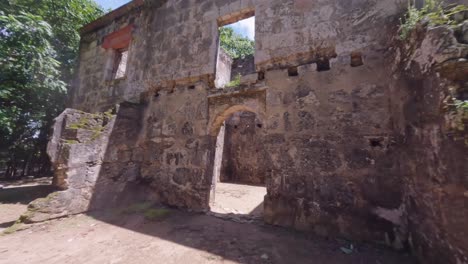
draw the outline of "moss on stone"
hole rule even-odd
[[[158,209],[149,209],[145,211],[144,215],[145,219],[152,221],[161,221],[163,220],[170,215],[170,210],[164,208],[160,208]]]
[[[72,144],[77,144],[80,142],[76,140],[65,140],[64,142],[67,144],[74,145]]]
[[[39,198],[35,200],[28,205],[28,210],[29,212],[33,212],[37,211],[40,207],[42,207],[41,205],[49,203],[51,201],[58,196],[58,192],[55,192],[51,193],[43,198]]]
[[[160,221],[164,219],[169,215],[171,211],[167,209],[163,208],[151,208],[153,207],[153,203],[149,202],[144,202],[140,203],[136,203],[129,206],[121,210],[121,213],[126,214],[143,214],[143,215],[147,220],[154,221]]]
[[[80,129],[85,130],[92,131],[91,137],[89,141],[84,143],[89,143],[94,141],[100,137],[105,130],[107,122],[106,120],[111,120],[114,116],[115,118],[114,109],[110,109],[109,111],[89,114],[85,114],[81,117],[79,121],[68,126],[68,128],[76,130]],[[76,144],[80,142],[74,140],[64,141],[69,144]],[[96,123],[90,121],[95,119]]]
[[[88,118],[85,116],[84,116],[76,123],[70,124],[68,127],[68,128],[77,130],[80,129],[89,129],[89,118]]]
[[[132,214],[143,213],[150,209],[151,208],[153,204],[149,202],[144,202],[142,203],[136,203],[131,205],[127,207],[122,210],[122,213],[127,214]]]
[[[12,234],[18,231],[20,231],[26,229],[27,229],[27,227],[19,221],[16,221],[13,225],[9,227],[2,232],[2,235],[7,235]]]
[[[34,210],[29,210],[28,208],[28,211],[21,215],[18,221],[21,223],[29,223],[33,222],[30,220],[33,218],[34,214]]]

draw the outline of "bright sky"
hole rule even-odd
[[[227,27],[231,27],[235,30],[234,31],[243,36],[247,37],[252,40],[254,40],[255,34],[255,17],[250,17],[252,18],[245,19],[233,24],[232,24]]]
[[[255,18],[253,17],[248,19],[242,20],[234,24],[230,25],[229,26],[233,28],[235,32],[243,36],[245,36],[253,40],[255,35]],[[95,0],[98,4],[102,6],[105,10],[112,9],[112,10],[117,8],[131,1],[129,0]]]
[[[95,0],[96,2],[106,10],[111,9],[115,9],[131,1],[129,0]]]

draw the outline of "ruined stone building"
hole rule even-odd
[[[83,27],[79,63],[69,108],[57,118],[49,150],[55,169],[55,184],[64,190],[35,203],[34,221],[108,207],[133,199],[146,199],[177,207],[200,211],[209,210],[210,195],[218,178],[255,184],[266,183],[267,193],[264,199],[264,219],[266,223],[288,227],[325,236],[380,243],[397,248],[409,248],[426,263],[468,263],[468,180],[466,135],[454,128],[452,117],[444,106],[448,96],[466,97],[468,44],[449,27],[419,28],[405,42],[398,38],[399,20],[406,10],[407,2],[399,0],[330,0],[191,0],[147,1],[136,0]],[[230,59],[219,47],[219,27],[255,15],[255,55],[242,61]],[[216,158],[217,138],[222,138],[227,159]],[[239,74],[240,84],[230,88],[226,84]]]

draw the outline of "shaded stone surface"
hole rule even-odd
[[[220,180],[224,182],[264,185],[265,183],[266,168],[264,163],[262,137],[264,133],[262,122],[256,118],[256,113],[246,112],[236,112],[225,122],[225,132],[224,147]]]
[[[468,46],[458,42],[452,30],[447,27],[420,27],[411,34],[411,45],[400,46],[401,55],[395,66],[405,70],[400,72],[394,88],[395,98],[404,98],[404,101],[394,102],[401,115],[394,120],[399,123],[394,128],[400,132],[403,143],[401,149],[401,171],[404,176],[404,196],[409,235],[409,241],[415,253],[427,263],[468,263],[468,229],[467,225],[468,213],[467,200],[468,183],[467,140],[468,116],[459,116],[459,110],[450,105],[454,99],[467,100],[463,96],[468,78],[467,65]]]

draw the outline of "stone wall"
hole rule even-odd
[[[47,150],[53,164],[54,170],[54,180],[53,184],[62,190],[51,194],[48,197],[39,199],[34,201],[29,205],[27,213],[22,216],[23,222],[38,222],[68,215],[82,213],[90,210],[92,198],[94,194],[96,182],[100,176],[104,158],[115,121],[115,116],[113,112],[91,114],[76,110],[70,109],[66,109],[60,116],[55,119],[54,132]]]
[[[294,227],[301,230],[313,231],[325,236],[343,236],[355,239],[369,239],[401,247],[405,234],[399,234],[402,222],[398,213],[393,220],[385,216],[384,211],[398,211],[402,204],[402,178],[398,171],[397,149],[393,145],[392,118],[389,112],[389,86],[381,80],[388,79],[388,70],[381,60],[366,59],[363,67],[352,67],[344,61],[335,62],[329,71],[318,72],[315,65],[307,65],[297,68],[298,76],[288,76],[288,70],[268,71],[265,77],[268,88],[267,101],[269,118],[266,127],[268,134],[264,144],[270,165],[270,172],[267,178],[268,193],[265,199],[265,220],[269,223]]]
[[[238,58],[233,60],[231,74],[231,79],[235,79],[238,75],[243,76],[244,76],[255,73],[256,72],[255,65],[255,59],[253,55],[249,55],[244,58]]]
[[[118,149],[111,147],[106,155],[116,158],[121,151],[124,158],[111,159],[102,179],[125,178],[130,166],[150,189],[154,198],[172,205],[197,209],[207,209],[213,170],[216,136],[221,124],[237,111],[254,112],[262,123],[264,136],[257,142],[264,147],[256,153],[258,171],[264,172],[268,190],[265,206],[266,222],[308,230],[313,230],[324,235],[339,235],[361,239],[398,242],[394,230],[401,223],[394,223],[379,215],[376,210],[393,210],[401,205],[401,178],[393,171],[391,142],[390,117],[387,111],[388,88],[385,84],[389,78],[382,53],[395,30],[401,6],[398,1],[359,1],[345,4],[340,1],[321,3],[290,1],[205,1],[202,5],[191,1],[164,1],[157,5],[134,8],[111,24],[85,34],[83,42],[90,41],[97,45],[82,46],[82,54],[92,51],[96,54],[105,53],[99,42],[122,21],[122,27],[133,23],[132,36],[126,78],[123,82],[122,96],[107,100],[141,100],[143,111],[140,117],[141,131],[119,136],[119,142],[130,142]],[[256,17],[256,67],[260,74],[238,89],[212,92],[216,62],[218,26],[237,17],[248,16],[253,9]],[[88,66],[87,56],[82,55],[82,67],[79,72],[80,83],[75,92],[87,94],[92,101],[74,104],[78,109],[96,110],[106,106],[99,101],[105,94],[97,95],[94,91],[108,90],[106,82],[90,82],[103,79],[101,75],[82,85],[90,72],[99,73],[99,62]],[[352,68],[351,54],[357,54],[366,65]],[[105,57],[94,56],[94,60],[105,61]],[[83,89],[93,89],[91,95]]]
[[[351,2],[333,1],[325,3],[317,3],[301,0],[276,1],[254,0],[219,1],[209,0],[201,4],[193,1],[156,1],[152,4],[141,1],[134,1],[123,8],[126,12],[97,28],[87,27],[82,36],[80,63],[78,78],[74,86],[73,107],[78,109],[92,111],[103,110],[120,101],[138,102],[142,92],[173,86],[177,84],[188,84],[201,80],[206,80],[210,86],[214,86],[218,44],[218,26],[254,13],[256,18],[256,40],[255,60],[257,71],[278,68],[328,60],[339,55],[348,55],[354,51],[367,51],[368,56],[380,56],[380,48],[387,45],[389,36],[380,33],[396,25],[396,16],[401,13],[406,4],[397,0],[375,1],[355,1]],[[112,64],[113,51],[102,47],[103,39],[110,34],[132,24],[132,38],[129,50],[127,73],[125,78],[117,81],[109,80],[107,72]]]
[[[404,177],[405,203],[408,225],[410,244],[417,256],[425,263],[468,263],[468,229],[467,225],[468,213],[468,164],[467,160],[468,140],[468,113],[453,106],[455,99],[466,100],[468,73],[468,63],[465,59],[468,55],[468,38],[463,39],[459,36],[468,36],[468,28],[463,26],[451,28],[443,26],[434,28],[419,26],[405,42],[403,42],[397,52],[395,84],[392,89],[395,107],[400,115],[395,114],[395,129],[399,132],[401,173]]]
[[[107,139],[90,145],[81,143],[75,147],[88,147],[97,154],[89,161],[81,158],[82,152],[58,152],[52,156],[56,166],[56,183],[66,189],[68,200],[90,191],[79,211],[68,211],[62,206],[64,213],[103,208],[137,196],[179,207],[200,210],[208,210],[215,163],[216,138],[223,123],[238,112],[255,113],[261,134],[251,147],[241,140],[241,150],[255,155],[250,162],[266,177],[265,218],[267,223],[290,227],[326,236],[378,242],[401,249],[409,242],[420,256],[437,262],[439,257],[453,263],[466,262],[467,246],[464,224],[466,217],[466,172],[465,147],[451,138],[454,133],[445,133],[447,115],[440,113],[441,100],[453,85],[463,86],[466,81],[466,44],[455,44],[451,31],[441,31],[437,38],[417,34],[410,46],[397,51],[395,42],[399,19],[408,3],[399,0],[315,1],[302,0],[272,1],[188,1],[176,1],[132,2],[124,8],[126,12],[111,13],[99,26],[88,25],[83,32],[78,76],[73,95],[73,107],[91,112],[107,110],[112,104],[120,104],[112,128],[103,133]],[[256,18],[255,74],[249,75],[240,86],[221,89],[214,88],[218,27],[254,13]],[[107,80],[110,63],[115,50],[104,50],[102,43],[118,30],[126,30],[132,28],[126,77],[118,80]],[[83,182],[92,173],[91,188],[81,189],[65,182]],[[434,45],[437,39],[452,41],[446,50]],[[79,161],[75,169],[56,157]],[[55,127],[59,139],[64,133],[59,125]],[[435,69],[448,59],[447,68]],[[236,156],[231,153],[231,162],[245,155]],[[414,63],[422,70],[412,72]],[[66,140],[58,146],[68,146]]]
[[[232,58],[230,57],[224,49],[220,47],[219,50],[217,62],[216,73],[215,86],[218,88],[222,88],[231,81]]]
[[[262,162],[258,160],[263,158],[257,154],[262,151],[263,147],[261,138],[262,134],[263,124],[256,118],[256,114],[251,112],[236,112],[226,121],[225,126],[224,152],[222,161],[223,163],[220,180],[223,182],[229,182],[260,185],[265,184],[265,178],[266,172],[264,167],[259,165]]]
[[[138,40],[134,38],[129,47],[128,51],[127,64],[130,65],[126,70],[125,77],[115,80],[113,74],[114,61],[116,57],[116,51],[110,48],[106,49],[103,46],[105,37],[128,26],[132,26],[132,34],[136,36],[141,29],[137,26],[142,23],[141,11],[141,7],[134,7],[132,2],[128,11],[102,26],[82,34],[80,46],[80,58],[77,67],[78,74],[74,81],[71,93],[71,107],[82,110],[91,112],[98,111],[105,111],[120,102],[125,101],[139,102],[139,96],[143,89],[140,85],[134,83],[141,71],[137,71],[134,66],[137,62],[136,52]]]

